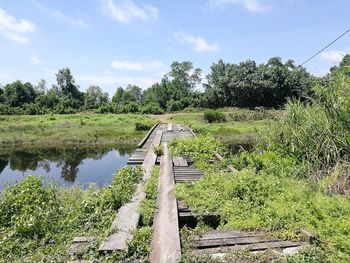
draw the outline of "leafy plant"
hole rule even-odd
[[[204,119],[210,123],[217,122],[225,122],[226,120],[225,114],[222,112],[215,110],[206,110],[204,113]]]

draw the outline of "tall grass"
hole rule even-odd
[[[312,170],[323,169],[329,169],[344,160],[348,162],[350,154],[350,78],[344,74],[339,73],[332,78],[327,86],[319,86],[314,89],[315,96],[306,103],[302,103],[298,101],[289,101],[286,107],[285,114],[280,123],[275,127],[275,131],[265,140],[268,144],[268,148],[273,149],[296,158],[300,161],[308,163]]]

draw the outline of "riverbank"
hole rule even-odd
[[[127,145],[136,145],[148,131],[140,131],[135,128],[137,123],[141,123],[149,127],[153,126],[157,121],[146,116],[134,114],[91,114],[48,115],[30,116],[26,115],[0,116],[0,147],[13,147],[29,145],[61,146],[64,145],[103,145],[116,143]]]

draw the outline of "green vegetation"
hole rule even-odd
[[[212,65],[210,73],[205,77],[206,81],[202,81],[202,70],[194,67],[191,61],[173,62],[170,66],[170,71],[158,82],[144,90],[137,86],[130,84],[125,87],[117,87],[110,101],[107,93],[103,92],[99,86],[89,86],[85,92],[81,92],[69,68],[60,69],[56,75],[56,83],[50,88],[46,88],[46,82],[42,79],[36,86],[28,82],[15,81],[0,88],[0,114],[5,115],[27,114],[36,115],[51,113],[60,114],[68,114],[88,110],[93,110],[97,113],[128,113],[161,114],[165,111],[169,112],[180,111],[188,107],[196,108],[245,107],[282,107],[286,102],[288,98],[302,99],[306,96],[312,94],[311,89],[316,82],[327,81],[327,77],[323,79],[312,76],[302,67],[296,66],[291,59],[285,63],[278,57],[273,57],[265,64],[257,65],[255,61],[249,60],[238,64],[226,63],[220,60]],[[339,67],[346,67],[350,61],[346,55]],[[201,83],[204,87],[204,93],[195,89]]]
[[[250,153],[243,152],[236,156],[227,156],[225,162],[210,164],[209,160],[213,158],[212,154],[214,149],[226,155],[216,140],[205,137],[171,142],[171,150],[174,154],[194,157],[196,167],[205,171],[207,175],[197,182],[177,185],[176,195],[197,212],[218,212],[221,217],[219,228],[227,228],[251,230],[265,230],[278,237],[298,239],[300,228],[307,228],[319,239],[314,247],[309,248],[299,255],[289,257],[287,262],[350,262],[350,244],[349,240],[350,214],[348,163],[350,152],[348,137],[350,104],[348,99],[350,79],[346,71],[334,75],[325,87],[319,86],[313,90],[315,97],[306,102],[290,101],[281,120],[262,137],[262,142],[254,152]],[[236,173],[221,172],[227,164],[231,164],[239,171]],[[199,226],[198,232],[204,226]]]
[[[220,123],[221,122],[225,122],[226,120],[225,114],[219,111],[215,110],[206,110],[204,113],[204,118],[208,123],[212,123],[216,122]]]
[[[209,123],[205,120],[202,112],[196,112],[180,113],[171,117],[172,122],[185,124],[193,129],[195,133],[204,135],[209,134],[213,135],[217,139],[224,143],[254,143],[257,139],[259,131],[266,130],[273,122],[279,118],[283,111],[273,110],[254,110],[231,108],[227,108],[222,111],[224,112],[226,121],[221,123]]]
[[[115,143],[137,144],[141,138],[145,135],[145,131],[137,131],[135,128],[137,123],[141,123],[150,127],[155,124],[155,121],[145,116],[125,114],[116,115],[110,114],[83,114],[59,115],[49,114],[51,115],[33,116],[0,116],[0,145],[13,147],[15,145],[47,145],[78,144],[108,144]]]
[[[98,240],[93,245],[87,253],[77,256],[84,258],[98,258],[98,244],[107,236],[109,227],[113,219],[116,210],[131,198],[142,175],[140,168],[126,167],[115,174],[109,187],[97,188],[92,186],[86,190],[75,188],[64,189],[54,185],[45,185],[40,177],[32,176],[27,177],[17,184],[6,188],[0,198],[0,245],[0,256],[2,260],[18,262],[65,262],[68,258],[66,251],[74,236],[98,236]]]

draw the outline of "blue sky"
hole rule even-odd
[[[203,69],[203,78],[209,71],[211,64],[221,59],[227,62],[237,63],[251,58],[261,64],[273,56],[280,56],[284,60],[293,59],[298,65],[350,27],[349,19],[350,1],[346,0],[184,0],[171,1],[151,0],[45,0],[0,0],[0,83],[5,84],[16,80],[29,81],[35,83],[44,78],[50,85],[55,82],[55,74],[60,68],[69,67],[82,91],[92,84],[96,84],[112,95],[118,86],[136,84],[144,88],[159,80],[167,72],[172,61],[191,60],[195,66]],[[339,62],[344,54],[350,52],[350,39],[348,34],[305,66],[315,75],[325,74],[331,66]]]

